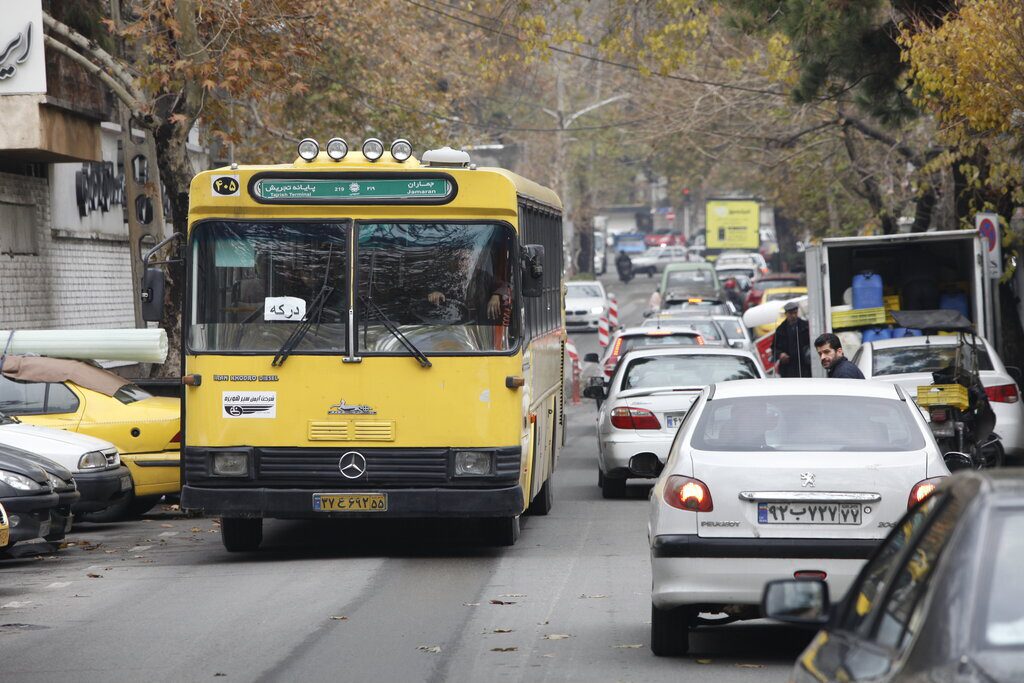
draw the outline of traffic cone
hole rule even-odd
[[[617,329],[619,326],[617,300],[614,294],[610,294],[608,298],[609,299],[608,314],[609,323],[612,330]]]
[[[598,342],[600,347],[603,348],[608,347],[610,335],[609,322],[606,316],[602,316],[599,321],[598,334]]]

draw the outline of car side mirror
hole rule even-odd
[[[541,296],[543,292],[543,260],[545,251],[543,245],[524,245],[521,250],[521,276],[522,296],[530,298],[536,298]]]
[[[584,397],[585,397],[597,400],[604,400],[607,396],[605,388],[602,384],[592,384],[584,388],[583,393]]]
[[[595,363],[600,363],[600,358],[597,353],[588,353],[583,358],[584,362]]]
[[[654,315],[654,310],[652,309],[648,309],[642,312],[642,314],[644,318],[649,318]]]
[[[828,622],[830,605],[828,586],[824,581],[787,579],[771,581],[765,586],[762,599],[762,612],[764,616],[781,622],[810,627],[821,627]]]
[[[145,321],[158,322],[163,318],[165,287],[165,276],[163,270],[159,268],[151,267],[144,270],[140,295],[142,316]]]
[[[973,469],[974,465],[973,458],[968,454],[961,452],[952,451],[944,454],[943,457],[945,463],[950,472],[966,469]]]

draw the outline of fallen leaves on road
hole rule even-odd
[[[711,664],[713,660],[709,659],[698,659],[694,661],[698,664],[705,665]]]
[[[526,594],[514,593],[507,594],[503,594],[498,597],[505,598],[524,598],[528,596]]]
[[[423,645],[417,646],[417,650],[429,653],[436,654],[441,652],[441,647],[436,645],[429,646]]]
[[[201,533],[202,531],[203,530],[199,527],[192,527],[191,530],[192,533]]]
[[[462,606],[473,607],[478,606],[481,604],[477,602],[475,603],[466,602],[462,604],[464,605]]]
[[[174,525],[165,523],[160,525],[162,529],[163,528],[174,528]]]
[[[498,647],[490,649],[493,652],[513,652],[518,650],[518,647],[514,646],[508,647]]]
[[[739,668],[752,669],[761,669],[765,668],[765,665],[761,664],[740,663],[735,665]]]
[[[491,599],[489,602],[494,605],[510,605],[517,604],[513,601],[505,601],[497,599]]]
[[[347,621],[349,617],[345,616],[337,615],[339,616],[331,616],[330,618],[331,620],[340,621]]]
[[[100,574],[92,573],[87,573],[86,576],[90,578],[102,578],[104,577]]]
[[[514,629],[508,628],[497,628],[492,631],[492,633],[499,634],[510,633],[514,631]]]
[[[620,644],[611,646],[616,649],[639,649],[644,646],[641,644]]]
[[[549,640],[562,640],[567,639],[573,637],[569,634],[559,634],[548,634],[544,636],[544,639]]]
[[[582,594],[578,597],[581,599],[601,599],[608,598],[608,595],[602,594]]]

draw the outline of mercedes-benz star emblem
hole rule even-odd
[[[354,451],[349,451],[342,455],[339,461],[339,469],[341,474],[348,479],[357,479],[363,475],[366,471],[367,467],[366,459],[361,453]]]
[[[800,476],[801,483],[803,487],[815,487],[815,474],[808,472],[806,473],[801,473]]]

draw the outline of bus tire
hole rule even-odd
[[[263,520],[259,518],[221,518],[221,534],[223,545],[228,552],[244,552],[257,550],[262,540],[262,532]]]
[[[549,476],[532,502],[527,511],[530,516],[547,516],[552,509],[553,501],[552,480]]]
[[[626,497],[626,486],[627,482],[626,478],[613,478],[603,474],[600,479],[601,483],[602,497],[606,499],[617,499]]]
[[[491,545],[499,547],[509,547],[514,545],[520,536],[520,515],[509,517],[490,518],[486,520],[487,536]]]
[[[687,655],[689,648],[689,634],[692,610],[685,607],[670,609],[660,609],[652,604],[651,615],[651,651],[658,657]]]

